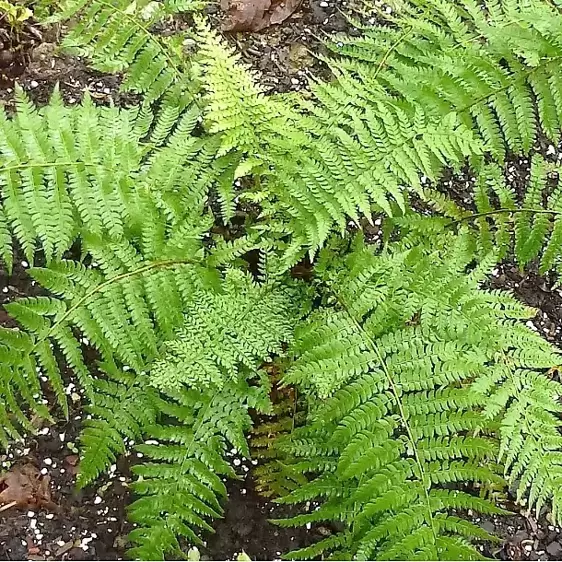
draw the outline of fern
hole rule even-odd
[[[103,376],[95,381],[95,403],[88,406],[87,410],[91,417],[85,421],[85,426],[80,435],[82,457],[80,462],[77,486],[83,487],[93,481],[111,464],[127,450],[125,438],[135,441],[141,440],[148,428],[154,425],[158,412],[158,397],[156,392],[150,389],[148,376],[121,371],[114,365],[105,364],[102,372]]]
[[[2,212],[6,222],[1,251],[6,261],[11,262],[11,242],[8,235],[10,229],[22,246],[29,262],[33,263],[38,243],[48,261],[61,258],[76,239],[85,234],[92,238],[109,236],[113,241],[143,231],[145,246],[157,243],[157,237],[169,236],[172,228],[179,229],[168,243],[178,250],[181,244],[190,244],[193,237],[184,236],[198,223],[205,231],[209,224],[203,208],[206,195],[223,172],[220,163],[212,163],[218,147],[213,137],[204,142],[192,134],[200,112],[194,105],[180,115],[176,110],[176,120],[164,127],[159,119],[147,141],[155,145],[150,151],[142,141],[153,118],[142,111],[95,107],[87,95],[81,107],[65,108],[56,90],[49,106],[37,111],[20,89],[17,94],[17,112],[13,120],[0,111],[0,186],[2,198]],[[174,250],[161,247],[146,247],[157,258]]]
[[[133,485],[133,491],[140,496],[130,507],[130,520],[140,526],[130,533],[130,539],[138,545],[129,551],[129,556],[146,560],[163,560],[165,554],[181,551],[177,536],[184,536],[193,544],[202,544],[195,530],[213,531],[205,519],[220,517],[222,512],[220,501],[226,496],[226,488],[220,476],[235,477],[234,471],[224,459],[226,443],[231,443],[244,454],[248,453],[244,432],[252,425],[247,409],[256,405],[252,399],[253,389],[240,377],[221,392],[212,386],[201,392],[194,389],[177,391],[160,405],[161,410],[177,424],[156,425],[148,430],[151,441],[136,448],[150,460],[134,468],[134,472],[141,478]]]
[[[50,21],[56,21],[77,18],[78,22],[64,39],[63,46],[72,51],[89,57],[94,67],[103,72],[115,72],[126,71],[126,76],[122,86],[123,90],[141,93],[146,104],[165,96],[176,99],[181,107],[181,96],[188,91],[190,77],[182,51],[183,36],[177,35],[169,37],[159,36],[151,32],[152,28],[166,17],[177,12],[192,11],[200,8],[203,3],[196,1],[175,1],[154,2],[147,0],[133,0],[66,0],[59,11]]]
[[[478,288],[490,265],[512,253],[523,267],[539,258],[541,270],[560,269],[559,189],[553,166],[534,156],[528,190],[521,202],[504,183],[501,170],[507,152],[530,153],[539,130],[556,139],[562,124],[560,13],[553,5],[534,0],[479,3],[414,0],[389,17],[389,23],[332,44],[334,82],[313,81],[311,97],[265,95],[253,74],[204,22],[196,21],[196,53],[186,58],[184,36],[163,37],[154,33],[165,18],[196,6],[183,1],[69,0],[55,19],[75,19],[65,45],[88,56],[97,69],[125,73],[124,88],[140,95],[141,106],[130,110],[96,107],[87,96],[80,107],[66,108],[56,91],[48,106],[38,109],[18,90],[15,116],[0,113],[0,257],[10,267],[14,238],[21,246],[44,293],[6,306],[19,328],[0,330],[0,442],[5,443],[32,428],[27,415],[51,416],[41,401],[38,371],[47,376],[63,414],[67,414],[62,365],[70,367],[87,393],[90,416],[81,435],[80,487],[91,483],[134,439],[145,461],[135,467],[134,500],[130,507],[132,558],[159,559],[180,554],[186,540],[194,545],[220,514],[226,490],[222,477],[236,477],[224,454],[230,445],[249,456],[245,435],[252,425],[250,412],[273,413],[262,365],[291,351],[282,383],[297,390],[307,418],[282,418],[257,428],[254,443],[271,462],[260,467],[265,493],[284,493],[284,503],[321,500],[320,509],[278,522],[286,526],[336,520],[341,531],[291,556],[372,559],[478,559],[473,540],[494,538],[457,514],[462,510],[501,514],[491,498],[510,481],[521,501],[538,510],[549,501],[554,517],[561,517],[560,386],[547,372],[561,361],[556,350],[520,323],[534,314],[507,295]],[[325,248],[334,231],[345,233],[349,220],[371,219],[374,212],[393,216],[401,228],[392,233],[379,254],[344,236]],[[461,169],[468,162],[478,174],[473,214],[426,186],[422,176],[437,183],[445,168]],[[285,271],[309,252],[315,298]],[[242,236],[217,225],[218,214],[227,227],[241,198],[254,203],[256,211],[245,215]],[[416,194],[445,216],[428,217],[412,212],[409,195]],[[243,271],[248,252],[258,255],[255,279]],[[96,366],[84,362],[84,346],[93,346],[101,360]]]
[[[313,102],[289,99],[282,111],[271,102],[272,128],[256,126],[255,150],[261,167],[252,168],[266,180],[259,183],[266,199],[264,214],[280,221],[293,238],[294,246],[318,250],[333,230],[344,232],[349,218],[357,222],[361,214],[369,218],[375,210],[390,215],[399,214],[408,191],[422,194],[421,176],[438,181],[444,166],[459,167],[468,158],[477,165],[482,154],[502,161],[507,150],[530,152],[539,127],[555,140],[560,132],[560,61],[562,53],[556,37],[562,16],[557,9],[542,2],[506,3],[487,12],[470,0],[457,5],[438,0],[413,3],[390,21],[394,25],[363,29],[361,37],[343,37],[330,46],[339,56],[328,61],[337,79],[329,84],[320,82],[312,84]],[[212,77],[219,72],[224,84],[222,91],[211,87],[209,107],[221,107],[221,100],[228,99],[231,125],[264,104],[256,91],[242,98],[227,97],[232,88],[222,58],[215,56]],[[221,116],[218,110],[213,118],[220,122]]]
[[[261,361],[271,352],[281,353],[280,343],[291,338],[291,323],[297,310],[290,310],[294,302],[287,293],[272,291],[272,287],[256,286],[240,272],[232,271],[226,276],[222,293],[197,294],[196,306],[186,310],[185,322],[178,334],[178,339],[167,342],[162,359],[154,364],[150,374],[150,384],[163,390],[166,399],[160,401],[158,409],[165,417],[174,420],[146,429],[150,442],[138,447],[139,451],[152,460],[134,469],[141,478],[132,488],[142,496],[130,506],[131,520],[140,526],[130,534],[137,546],[129,554],[142,559],[164,559],[165,554],[179,550],[176,535],[185,536],[191,543],[200,544],[196,529],[212,530],[204,518],[221,516],[219,498],[226,495],[226,488],[218,475],[236,476],[223,457],[227,441],[248,458],[250,454],[244,433],[252,425],[248,409],[264,412],[271,408],[264,387],[251,385]]]
[[[177,333],[178,339],[166,343],[165,357],[152,368],[151,383],[157,387],[170,391],[186,385],[196,388],[210,386],[222,388],[239,375],[240,369],[256,369],[256,358],[266,361],[271,355],[279,355],[283,353],[280,343],[290,341],[294,321],[289,309],[288,294],[272,292],[268,286],[255,286],[241,272],[231,271],[227,275],[223,290],[219,293],[200,293],[195,296],[193,303],[184,309],[185,320],[183,326]]]
[[[552,499],[557,512],[559,500],[560,422],[555,415],[562,386],[549,380],[543,371],[558,362],[559,354],[540,337],[516,321],[533,314],[508,296],[477,289],[478,276],[460,275],[471,255],[462,236],[454,244],[428,249],[419,239],[416,249],[392,251],[378,256],[359,246],[340,263],[336,262],[328,279],[331,301],[311,316],[297,331],[293,363],[283,376],[286,383],[297,383],[310,398],[308,423],[280,443],[296,459],[294,468],[311,474],[310,482],[281,499],[288,504],[319,498],[324,502],[317,511],[278,522],[283,525],[300,525],[317,521],[336,520],[344,523],[344,530],[311,547],[292,553],[294,559],[314,557],[327,549],[339,557],[365,559],[477,559],[480,555],[468,545],[467,539],[490,539],[487,533],[472,523],[458,518],[454,510],[467,508],[486,513],[502,512],[490,501],[463,491],[465,480],[484,491],[502,486],[501,469],[494,460],[503,459],[507,478],[520,481],[520,494],[533,481],[528,500],[539,509],[546,498]]]
[[[487,164],[479,170],[473,196],[475,212],[469,211],[436,190],[425,189],[426,198],[433,208],[451,221],[444,221],[440,218],[434,220],[436,229],[469,226],[475,238],[481,257],[493,252],[497,260],[514,257],[522,269],[534,260],[538,261],[540,274],[551,270],[560,271],[560,259],[562,251],[562,211],[559,166],[546,161],[536,153],[532,158],[530,172],[524,195],[519,197],[506,181],[502,168],[496,164]],[[417,220],[412,214],[394,221],[398,224],[408,227],[410,219]]]

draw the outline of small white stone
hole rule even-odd
[[[48,466],[50,466],[54,463],[53,462],[51,458],[45,458],[43,461],[44,464]]]
[[[3,286],[2,292],[4,293],[8,293],[8,288],[6,285],[4,288]]]
[[[28,511],[27,513],[27,517],[32,518],[35,516],[35,512],[33,511]]]
[[[21,263],[22,267],[26,268],[30,266],[29,265],[27,261],[23,260]]]
[[[296,78],[291,78],[291,83],[294,85],[299,85],[300,83],[300,81]]]
[[[45,518],[49,520],[52,520],[54,518],[54,514],[53,513],[50,513],[46,514]]]
[[[94,500],[94,504],[97,505],[101,503],[102,503],[102,499],[99,495],[97,496],[96,496]]]
[[[38,82],[34,80],[33,79],[30,83],[31,88],[37,88],[39,84],[38,83]]]
[[[321,1],[319,5],[324,8],[329,7],[329,3],[325,1]]]
[[[240,466],[241,462],[240,459],[234,459],[233,464],[236,466]]]
[[[549,155],[555,154],[556,150],[554,146],[551,144],[550,146],[549,144],[546,154]]]
[[[47,475],[48,473],[48,469],[46,468],[42,468],[40,472],[42,476],[43,475]]]

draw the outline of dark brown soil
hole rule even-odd
[[[6,88],[16,79],[22,75],[29,62],[31,54],[35,46],[39,45],[42,41],[42,35],[38,28],[33,25],[29,22],[25,22],[15,28],[10,24],[6,15],[0,13],[0,89]]]

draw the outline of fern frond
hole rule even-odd
[[[222,517],[221,501],[226,495],[226,488],[220,476],[235,477],[233,469],[224,458],[227,442],[247,453],[244,432],[252,425],[248,409],[255,406],[249,398],[254,392],[242,377],[238,377],[222,390],[210,386],[205,390],[185,389],[175,390],[173,396],[168,395],[160,407],[173,422],[168,425],[157,425],[148,430],[149,441],[136,447],[148,460],[132,469],[140,478],[132,486],[134,492],[140,496],[129,508],[129,518],[139,526],[128,535],[136,546],[129,551],[129,556],[145,560],[163,560],[168,553],[181,552],[177,536],[184,536],[193,544],[202,544],[198,534],[199,530],[212,531],[208,519]]]
[[[172,13],[197,9],[199,2],[162,2],[119,0],[115,1],[99,0],[66,0],[57,14],[49,21],[73,20],[77,21],[63,41],[63,47],[88,57],[95,68],[103,72],[127,72],[122,89],[143,94],[145,103],[150,103],[164,96],[176,98],[181,107],[183,102],[179,99],[190,80],[187,65],[182,53],[182,36],[165,37],[157,35],[150,30],[166,16]]]
[[[129,372],[120,371],[115,365],[105,364],[103,368],[103,378],[98,378],[95,382],[95,402],[86,408],[92,418],[85,421],[85,426],[80,436],[81,455],[77,485],[82,488],[95,480],[103,470],[116,461],[117,457],[126,451],[125,439],[138,441],[142,439],[147,429],[155,423],[157,412],[157,393],[149,386],[147,377]]]
[[[469,1],[456,5],[434,0],[427,2],[410,2],[407,9],[389,17],[394,25],[363,28],[361,37],[340,37],[330,46],[337,56],[327,60],[336,78],[335,82],[313,84],[314,101],[284,115],[287,122],[282,134],[264,133],[269,163],[265,176],[268,190],[279,202],[278,209],[287,214],[294,239],[314,251],[322,246],[332,231],[344,231],[348,218],[357,221],[359,214],[370,218],[374,210],[390,215],[399,214],[408,191],[421,192],[420,176],[436,181],[445,167],[459,167],[467,158],[474,162],[487,153],[497,160],[503,160],[507,150],[529,153],[540,127],[558,138],[561,126],[559,115],[549,101],[559,99],[561,47],[556,38],[562,15],[552,5],[537,7],[532,3],[502,6],[492,17]]]
[[[445,209],[442,196],[426,189],[426,197],[436,209],[453,219],[449,224],[441,225],[451,227],[465,225],[472,227],[480,254],[495,253],[499,260],[512,255],[522,268],[535,259],[539,261],[539,272],[544,273],[551,269],[559,270],[562,247],[562,190],[560,186],[560,166],[546,162],[542,156],[536,154],[532,157],[530,174],[524,194],[519,200],[513,188],[509,186],[500,167],[495,164],[488,164],[479,170],[474,197],[476,213],[467,212],[459,205],[449,201]],[[403,224],[409,224],[407,218]]]
[[[298,329],[293,350],[295,358],[283,377],[310,395],[308,422],[279,444],[301,469],[311,473],[311,482],[282,498],[285,503],[297,503],[315,498],[323,500],[319,510],[280,522],[286,526],[336,519],[344,524],[346,553],[359,559],[449,559],[462,550],[465,556],[479,558],[478,552],[470,548],[467,539],[492,538],[479,527],[454,515],[463,505],[484,513],[500,509],[488,500],[460,490],[468,480],[487,490],[504,485],[497,459],[502,459],[509,479],[521,478],[521,498],[529,482],[542,483],[529,491],[529,501],[539,505],[550,500],[557,507],[559,420],[553,416],[562,385],[547,380],[540,370],[557,363],[558,355],[551,346],[517,321],[533,314],[509,297],[477,289],[479,278],[462,275],[471,257],[468,238],[444,237],[442,247],[432,239],[431,249],[422,240],[412,249],[397,249],[378,256],[360,246],[340,262],[336,261],[323,275],[333,302],[315,313]],[[539,444],[538,428],[549,419],[549,428]],[[496,419],[501,419],[501,430],[496,434]],[[516,359],[509,357],[515,347],[518,351]],[[529,464],[530,458],[543,460]]]
[[[270,356],[283,354],[282,344],[291,340],[296,311],[290,293],[263,285],[257,285],[248,276],[232,269],[227,273],[220,292],[195,292],[191,303],[184,307],[184,321],[174,340],[166,342],[163,358],[152,367],[151,382],[155,387],[169,391],[185,385],[196,388],[214,387],[221,388],[245,370],[253,371]]]

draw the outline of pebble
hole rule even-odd
[[[33,80],[30,83],[31,88],[37,88],[39,85],[37,81]]]
[[[300,83],[300,81],[296,78],[291,78],[291,83],[294,85],[299,85]]]
[[[99,495],[97,496],[96,496],[94,500],[94,504],[97,505],[101,503],[102,503],[102,499]]]
[[[559,559],[560,555],[562,555],[562,546],[559,542],[555,541],[551,543],[546,547],[546,552],[550,555],[557,558],[554,559]]]
[[[329,7],[329,3],[325,1],[321,1],[319,5],[320,5],[320,7],[324,8]]]
[[[44,464],[48,466],[50,466],[54,463],[53,462],[51,458],[45,458],[43,461]]]

